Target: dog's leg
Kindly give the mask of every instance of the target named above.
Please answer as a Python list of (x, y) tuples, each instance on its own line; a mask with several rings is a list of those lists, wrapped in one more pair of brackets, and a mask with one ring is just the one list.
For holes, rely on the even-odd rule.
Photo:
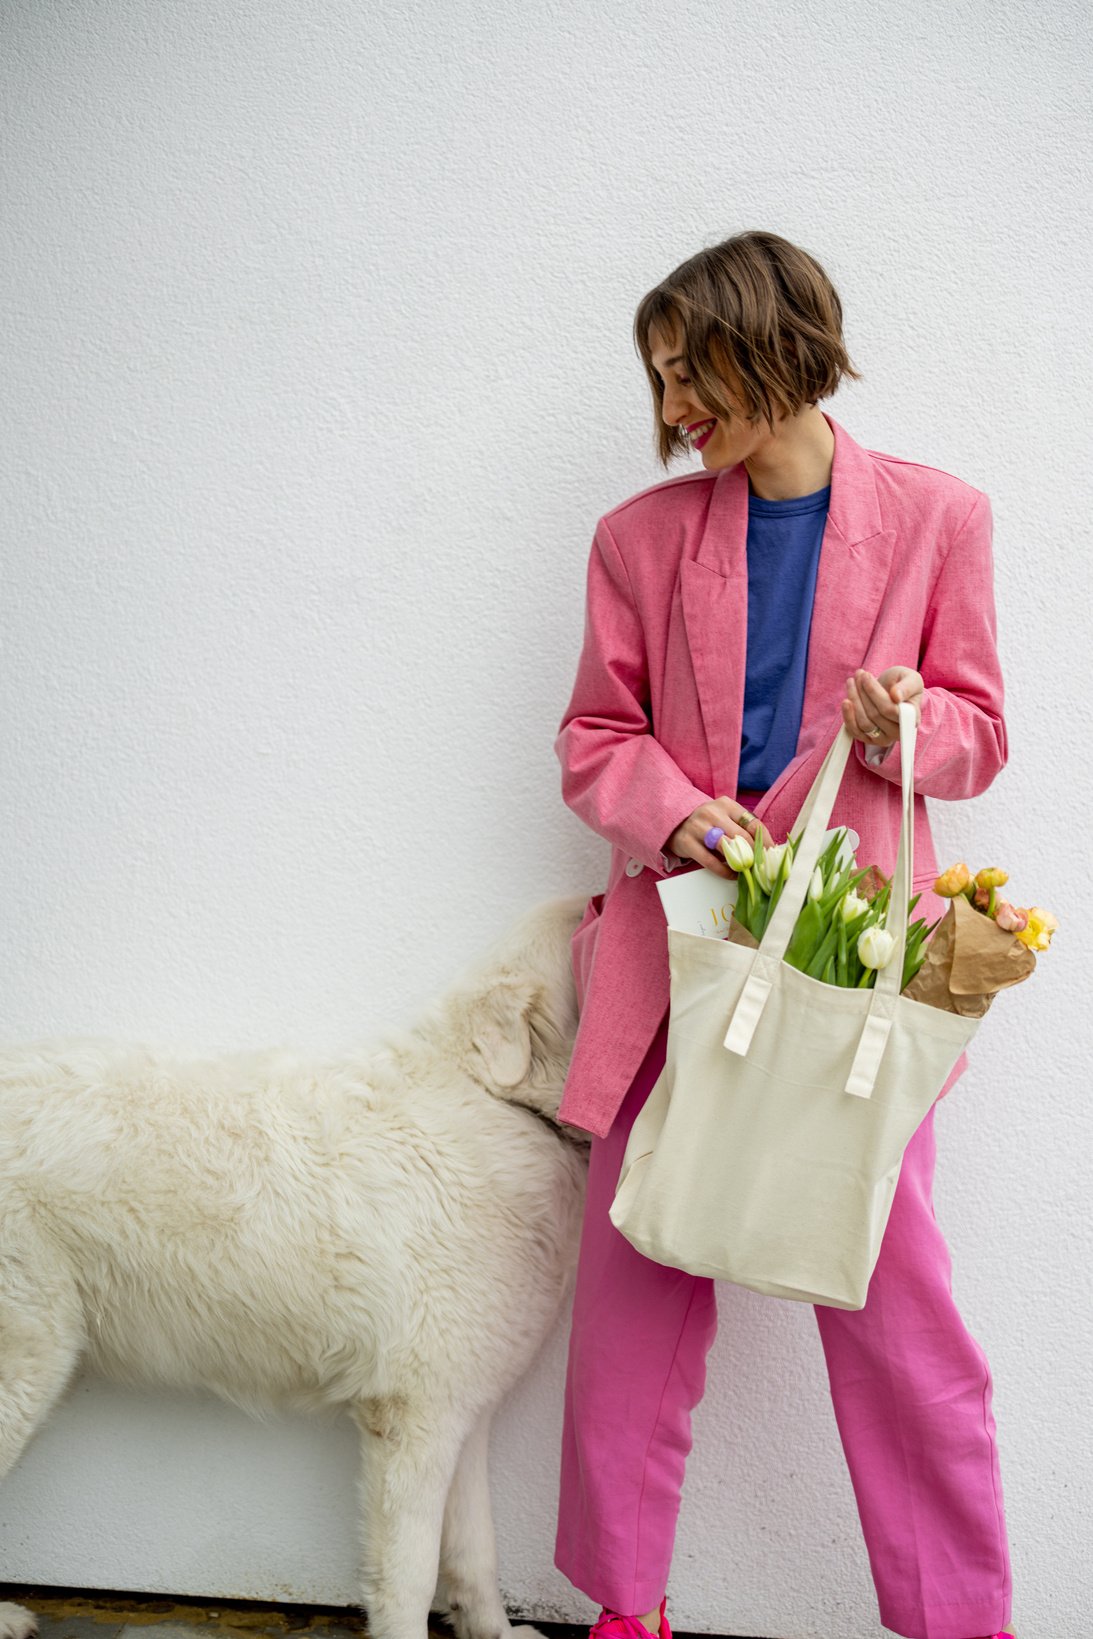
[(0, 1602), (0, 1639), (29, 1639), (38, 1632), (37, 1618), (27, 1609), (12, 1603)]
[(488, 1449), (492, 1410), (483, 1414), (463, 1445), (444, 1511), (440, 1561), (441, 1587), (444, 1597), (444, 1613), (450, 1618), (458, 1639), (508, 1639), (512, 1635), (534, 1636), (539, 1631), (529, 1626), (511, 1628), (498, 1589), (496, 1544), (488, 1482)]
[[(11, 1234), (11, 1224), (0, 1238), (0, 1479), (9, 1471), (64, 1390), (78, 1362), (84, 1343), (82, 1311), (75, 1289), (68, 1277), (52, 1265), (48, 1252), (40, 1256), (31, 1236)], [(31, 1612), (12, 1603), (0, 1603), (0, 1639), (26, 1639), (37, 1632), (37, 1620)]]
[(12, 1603), (0, 1602), (0, 1639), (29, 1639), (38, 1632), (38, 1622), (34, 1614), (25, 1608)]
[(367, 1609), (370, 1639), (427, 1639), (429, 1611), (437, 1584), (442, 1524), (446, 1499), (466, 1429), (454, 1421), (451, 1410), (385, 1401), (370, 1401), (354, 1411), (362, 1441), (361, 1510), (362, 1552), (362, 1602)]

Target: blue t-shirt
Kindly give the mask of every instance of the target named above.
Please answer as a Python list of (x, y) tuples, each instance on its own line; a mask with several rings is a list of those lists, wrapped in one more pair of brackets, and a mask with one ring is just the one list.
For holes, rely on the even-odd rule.
[(801, 720), (814, 593), (831, 484), (808, 495), (781, 500), (765, 499), (749, 492), (747, 544), (748, 591), (745, 695), (738, 787), (765, 792), (795, 755)]

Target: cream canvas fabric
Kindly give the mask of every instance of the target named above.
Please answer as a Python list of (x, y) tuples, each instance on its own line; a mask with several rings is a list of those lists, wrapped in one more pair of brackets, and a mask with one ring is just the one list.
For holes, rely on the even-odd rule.
[(644, 1256), (695, 1274), (721, 1278), (768, 1295), (848, 1309), (863, 1308), (889, 1214), (905, 1148), (980, 1022), (930, 1007), (898, 994), (905, 953), (913, 842), (914, 707), (902, 702), (899, 708), (902, 814), (898, 856), (885, 926), (897, 940), (895, 953), (869, 990), (847, 990), (812, 978), (782, 961), (824, 840), (851, 746), (851, 734), (841, 725), (792, 828), (797, 857), (758, 950), (669, 928), (670, 1008), (666, 1063), (631, 1131), (610, 1216), (613, 1223)]

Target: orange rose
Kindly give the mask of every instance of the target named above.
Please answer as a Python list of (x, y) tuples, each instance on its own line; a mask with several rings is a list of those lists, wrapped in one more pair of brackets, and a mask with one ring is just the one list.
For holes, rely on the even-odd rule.
[(933, 891), (941, 897), (953, 898), (966, 891), (971, 882), (971, 876), (966, 862), (961, 862), (950, 867), (935, 879)]

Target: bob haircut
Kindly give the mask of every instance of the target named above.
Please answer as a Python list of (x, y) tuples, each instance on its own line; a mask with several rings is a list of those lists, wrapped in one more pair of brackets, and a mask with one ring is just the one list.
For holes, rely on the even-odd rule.
[(843, 344), (841, 300), (823, 268), (811, 255), (775, 233), (755, 230), (739, 233), (688, 258), (640, 300), (634, 322), (634, 338), (648, 377), (654, 403), (656, 452), (663, 467), (691, 446), (686, 434), (664, 422), (662, 414), (663, 380), (652, 364), (649, 334), (652, 328), (667, 337), (677, 333), (683, 366), (703, 407), (728, 423), (739, 413), (725, 399), (726, 386), (736, 394), (753, 426), (764, 416), (773, 431), (776, 406), (789, 415), (834, 393), (843, 376), (861, 380)]

